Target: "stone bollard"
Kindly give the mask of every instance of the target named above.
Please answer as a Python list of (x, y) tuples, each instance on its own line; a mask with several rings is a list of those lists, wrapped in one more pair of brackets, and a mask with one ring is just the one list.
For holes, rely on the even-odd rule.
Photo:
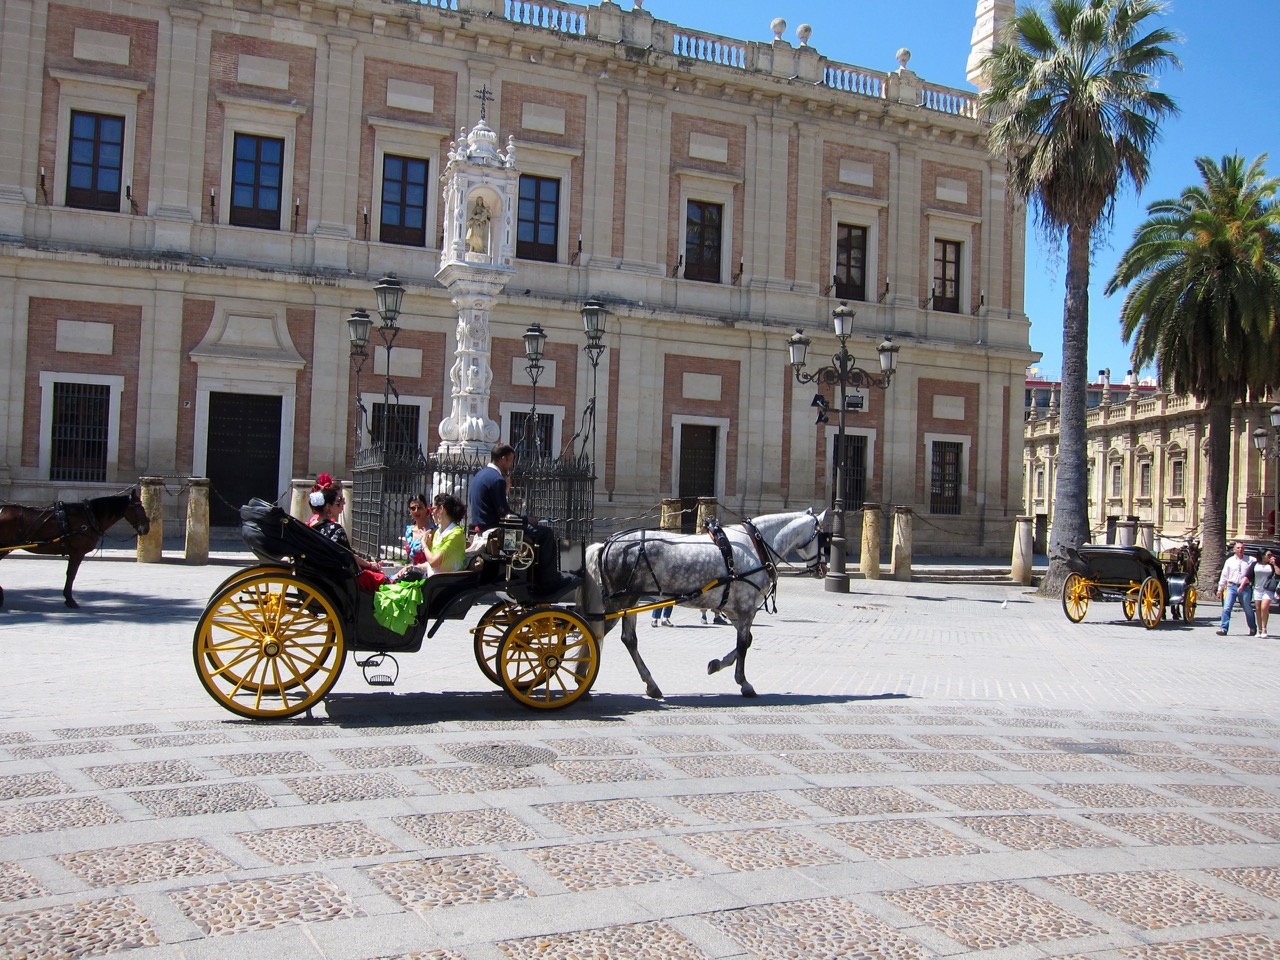
[(185, 563), (195, 565), (208, 564), (210, 548), (210, 523), (209, 508), (210, 480), (206, 478), (190, 478), (186, 520)]
[(1014, 582), (1027, 586), (1032, 583), (1034, 550), (1033, 526), (1034, 518), (1030, 516), (1018, 516), (1015, 521), (1015, 531), (1010, 576)]
[(313, 480), (294, 478), (291, 482), (291, 490), (289, 512), (292, 517), (305, 521), (313, 514), (308, 502), (308, 497), (314, 484)]
[(1116, 544), (1120, 546), (1126, 546), (1130, 547), (1135, 545), (1135, 522), (1127, 519), (1122, 519), (1117, 522), (1116, 539)]
[(1139, 522), (1137, 525), (1137, 545), (1142, 547), (1150, 551), (1154, 551), (1154, 523), (1150, 522)]
[(149, 520), (150, 525), (148, 534), (137, 538), (136, 558), (139, 563), (161, 563), (163, 551), (163, 502), (164, 482), (162, 478), (152, 477), (141, 477), (139, 481), (141, 502)]
[(695, 533), (703, 533), (706, 521), (717, 519), (718, 503), (716, 498), (699, 497), (697, 502)]
[(661, 501), (660, 529), (667, 531), (679, 533), (682, 528), (681, 500), (673, 498), (668, 498)]
[(860, 571), (867, 580), (877, 580), (881, 578), (880, 555), (880, 541), (882, 517), (879, 504), (867, 502), (863, 504), (863, 518)]
[(896, 580), (909, 582), (912, 578), (913, 524), (913, 510), (906, 506), (896, 506), (894, 512), (894, 521), (891, 560), (892, 577)]

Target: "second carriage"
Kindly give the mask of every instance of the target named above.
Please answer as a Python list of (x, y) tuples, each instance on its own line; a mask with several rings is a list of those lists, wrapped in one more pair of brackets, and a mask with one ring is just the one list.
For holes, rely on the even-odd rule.
[(1079, 623), (1084, 617), (1092, 600), (1119, 600), (1126, 620), (1137, 618), (1150, 630), (1159, 625), (1167, 609), (1171, 618), (1192, 623), (1196, 610), (1195, 564), (1189, 551), (1175, 551), (1160, 559), (1141, 546), (1086, 545), (1069, 552), (1068, 562), (1071, 570), (1064, 582), (1062, 597), (1063, 608), (1069, 620)]

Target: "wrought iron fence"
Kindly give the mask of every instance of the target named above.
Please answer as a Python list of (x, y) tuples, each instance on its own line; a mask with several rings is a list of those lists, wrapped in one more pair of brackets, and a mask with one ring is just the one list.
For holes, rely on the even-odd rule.
[[(383, 559), (404, 560), (402, 543), (409, 497), (422, 494), (452, 493), (465, 503), (470, 479), (490, 462), (487, 455), (424, 453), (418, 448), (375, 443), (357, 453), (354, 471), (354, 491), (350, 510), (353, 547), (362, 554)], [(512, 472), (510, 502), (514, 511), (547, 521), (561, 541), (584, 544), (594, 539), (594, 471), (587, 457), (519, 457)]]

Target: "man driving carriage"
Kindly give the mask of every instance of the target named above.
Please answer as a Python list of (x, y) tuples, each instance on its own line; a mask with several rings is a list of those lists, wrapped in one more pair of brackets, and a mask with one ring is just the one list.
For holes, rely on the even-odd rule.
[[(508, 498), (510, 478), (516, 457), (515, 449), (509, 444), (499, 444), (492, 447), (490, 463), (477, 472), (470, 482), (468, 493), (468, 513), (473, 533), (498, 527), (503, 518), (511, 514)], [(525, 538), (535, 547), (536, 553), (532, 574), (532, 586), (539, 591), (549, 591), (561, 585), (562, 579), (559, 569), (559, 554), (553, 530), (523, 516)]]

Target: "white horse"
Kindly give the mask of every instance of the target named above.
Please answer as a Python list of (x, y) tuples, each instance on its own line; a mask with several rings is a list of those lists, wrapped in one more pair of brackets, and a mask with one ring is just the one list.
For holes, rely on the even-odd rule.
[(820, 535), (824, 515), (808, 511), (764, 515), (746, 523), (723, 527), (725, 538), (718, 543), (710, 534), (682, 535), (661, 531), (637, 530), (620, 533), (588, 548), (580, 605), (600, 641), (618, 620), (622, 620), (622, 639), (651, 697), (661, 700), (663, 695), (638, 652), (635, 612), (616, 617), (616, 613), (636, 607), (641, 596), (677, 600), (680, 605), (722, 612), (736, 626), (736, 646), (724, 658), (708, 663), (709, 675), (736, 662), (735, 678), (744, 697), (756, 696), (745, 675), (745, 655), (751, 643), (751, 626), (756, 612), (776, 584), (775, 561), (795, 558), (814, 571), (820, 567)]

